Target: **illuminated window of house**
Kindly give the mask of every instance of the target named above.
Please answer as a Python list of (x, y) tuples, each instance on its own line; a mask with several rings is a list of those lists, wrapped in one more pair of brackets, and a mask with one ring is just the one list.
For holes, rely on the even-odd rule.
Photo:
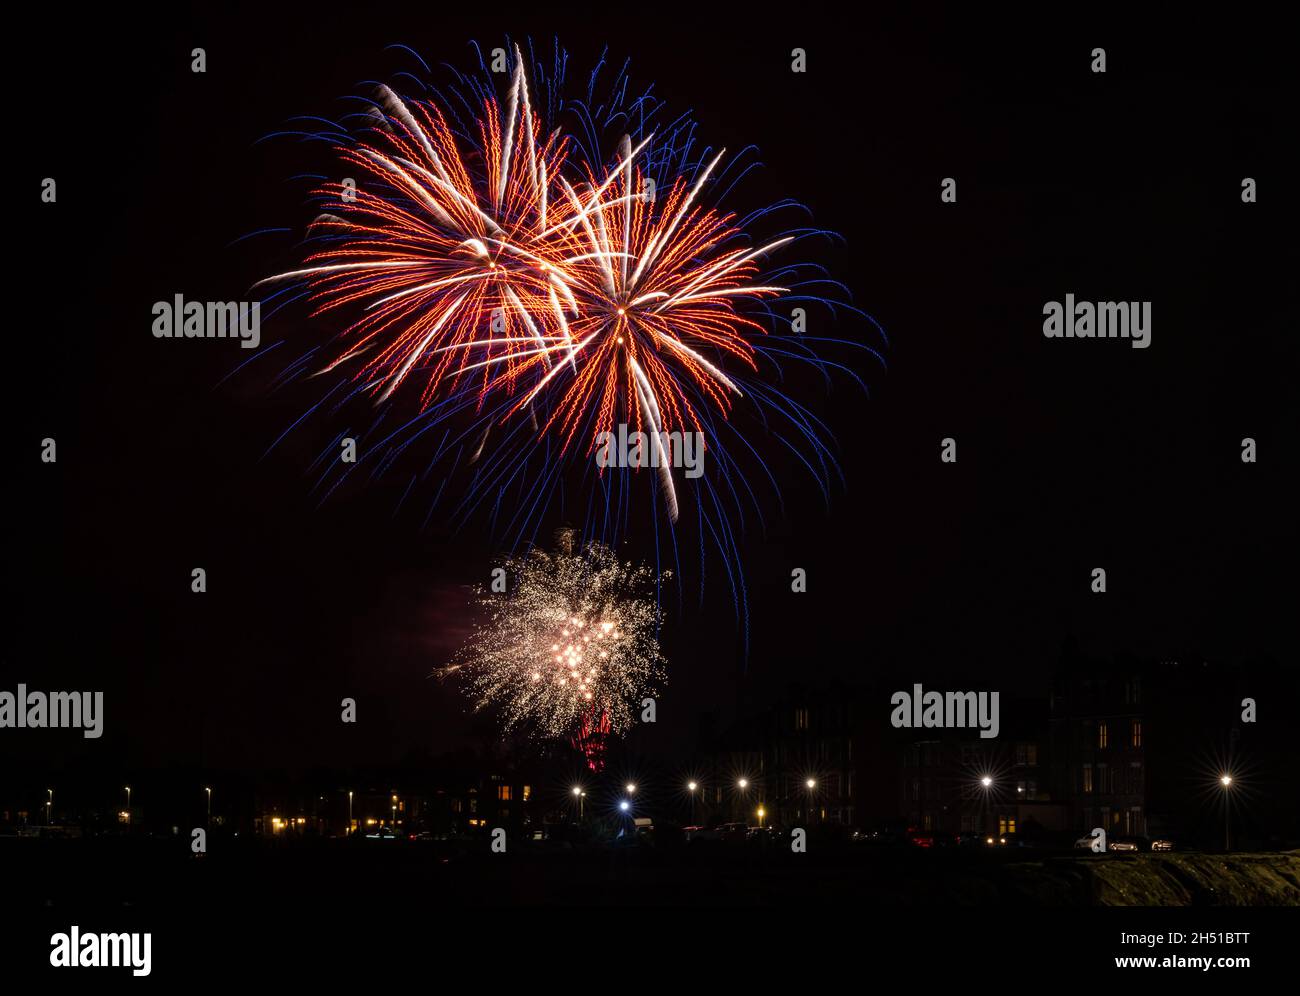
[(1097, 744), (1099, 749), (1105, 749), (1108, 745), (1108, 728), (1105, 722), (1098, 723)]
[(999, 817), (999, 835), (1016, 834), (1016, 819), (1013, 817)]
[(1082, 791), (1085, 793), (1091, 793), (1093, 790), (1093, 777), (1092, 766), (1089, 764), (1084, 764), (1082, 768)]
[(497, 799), (503, 801), (509, 801), (511, 798), (511, 786), (507, 784), (502, 784), (497, 786)]
[(529, 801), (531, 794), (531, 786), (525, 784), (522, 788), (522, 797), (523, 801)]
[(809, 723), (809, 716), (807, 708), (799, 708), (795, 710), (795, 725), (797, 730), (804, 730), (808, 729)]
[(1134, 720), (1132, 724), (1132, 746), (1138, 748), (1142, 746), (1142, 728), (1140, 720)]

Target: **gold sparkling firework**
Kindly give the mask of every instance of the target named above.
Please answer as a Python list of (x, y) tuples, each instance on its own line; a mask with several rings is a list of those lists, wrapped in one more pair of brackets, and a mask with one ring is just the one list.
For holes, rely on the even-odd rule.
[(618, 734), (630, 727), (642, 697), (656, 695), (665, 675), (665, 661), (656, 635), (663, 618), (653, 595), (657, 576), (649, 567), (620, 560), (610, 548), (594, 542), (581, 554), (535, 552), (506, 561), (507, 594), (478, 591), (478, 600), (488, 617), (454, 661), (442, 673), (461, 680), (476, 709), (498, 708), (506, 729), (521, 727), (541, 737), (572, 737), (595, 725)]

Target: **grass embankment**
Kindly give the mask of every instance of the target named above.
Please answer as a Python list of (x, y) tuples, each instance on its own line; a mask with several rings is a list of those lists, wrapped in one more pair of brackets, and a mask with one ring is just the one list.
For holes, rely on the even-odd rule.
[(1300, 905), (1300, 850), (1280, 853), (1202, 854), (1147, 854), (1131, 856), (1081, 856), (1006, 866), (1004, 884), (1006, 898), (1048, 905), (1159, 906), (1195, 906)]

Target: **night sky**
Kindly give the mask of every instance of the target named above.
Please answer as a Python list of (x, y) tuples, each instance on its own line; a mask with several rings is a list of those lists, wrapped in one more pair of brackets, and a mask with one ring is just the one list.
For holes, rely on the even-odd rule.
[[(668, 602), (669, 683), (654, 730), (638, 732), (638, 749), (670, 758), (686, 753), (698, 717), (805, 680), (987, 681), (1009, 693), (1043, 693), (1068, 638), (1103, 654), (1294, 662), (1295, 425), (1294, 170), (1280, 156), (1295, 90), (1277, 39), (1253, 37), (1250, 53), (1219, 28), (1138, 31), (1125, 21), (1023, 26), (1020, 33), (938, 17), (847, 26), (806, 3), (774, 22), (747, 13), (684, 21), (659, 8), (617, 8), (599, 24), (579, 16), (491, 11), (389, 16), (378, 10), (314, 8), (310, 16), (245, 5), (215, 16), (129, 14), (21, 32), (27, 64), (9, 90), (26, 249), (15, 247), (8, 362), (13, 446), (6, 593), (12, 638), (0, 664), (4, 688), (104, 689), (109, 710), (101, 742), (66, 733), (0, 741), (1, 756), (44, 765), (110, 758), (135, 768), (200, 763), (244, 770), (396, 760), (413, 750), (448, 751), (483, 735), (459, 694), (429, 677), (467, 633), (466, 587), (484, 580), (501, 544), (485, 520), (454, 532), (436, 516), (392, 515), (404, 479), (337, 494), (318, 509), (306, 463), (343, 426), (326, 422), (263, 459), (270, 442), (311, 403), (302, 391), (271, 392), (257, 372), (218, 384), (248, 353), (229, 340), (156, 340), (149, 332), (154, 300), (249, 300), (249, 285), (291, 259), (292, 237), (235, 241), (263, 227), (301, 228), (311, 214), (291, 176), (326, 150), (257, 140), (299, 114), (337, 114), (339, 98), (411, 64), (384, 47), (400, 41), (438, 63), (470, 66), (469, 41), (559, 37), (580, 80), (604, 48), (676, 110), (692, 110), (707, 141), (733, 150), (757, 143), (766, 167), (731, 206), (742, 212), (787, 195), (844, 238), (817, 257), (888, 332), (887, 369), (861, 356), (868, 395), (844, 378), (801, 395), (835, 430), (844, 479), (826, 500), (793, 465), (742, 543), (749, 596), (748, 653), (719, 564)], [(1068, 293), (1087, 300), (1152, 301), (1153, 344), (1044, 339), (1041, 306)], [(845, 318), (833, 332), (881, 345), (868, 323)], [(32, 191), (45, 175), (58, 179), (58, 203), (40, 205)], [(302, 323), (299, 310), (265, 325), (263, 342)], [(360, 724), (340, 726), (338, 701), (358, 698)], [(58, 464), (37, 462), (38, 440), (57, 438)], [(790, 73), (790, 49), (809, 51), (809, 73)], [(808, 593), (790, 593), (791, 568), (809, 570)], [(1092, 46), (1107, 48), (1108, 72), (1088, 71)], [(958, 463), (939, 462), (942, 437), (957, 438)], [(190, 73), (192, 47), (207, 48), (208, 73)], [(208, 570), (208, 594), (189, 592), (194, 566)], [(958, 203), (940, 203), (942, 178), (957, 178)], [(1240, 202), (1244, 176), (1258, 181), (1259, 204)], [(1089, 592), (1092, 568), (1107, 569), (1108, 593)], [(1258, 440), (1259, 463), (1240, 462), (1244, 436)], [(630, 536), (629, 552), (649, 555), (643, 529)]]

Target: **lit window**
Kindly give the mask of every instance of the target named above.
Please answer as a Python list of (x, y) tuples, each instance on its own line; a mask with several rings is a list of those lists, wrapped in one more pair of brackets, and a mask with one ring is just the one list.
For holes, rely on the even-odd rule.
[(522, 788), (522, 797), (523, 801), (529, 801), (531, 794), (531, 786), (525, 784)]
[(509, 801), (511, 798), (511, 786), (508, 784), (502, 784), (497, 786), (497, 798), (501, 801)]
[(1016, 819), (1013, 817), (999, 817), (999, 835), (1016, 834)]
[(1132, 746), (1139, 749), (1142, 745), (1142, 726), (1139, 720), (1132, 721)]
[(1099, 749), (1105, 749), (1108, 745), (1108, 728), (1105, 722), (1098, 723), (1098, 731), (1097, 740)]
[(809, 716), (807, 708), (799, 708), (795, 710), (795, 728), (798, 730), (807, 730), (809, 726)]
[(1082, 768), (1082, 790), (1085, 794), (1093, 792), (1093, 777), (1092, 766), (1089, 764), (1084, 764)]

